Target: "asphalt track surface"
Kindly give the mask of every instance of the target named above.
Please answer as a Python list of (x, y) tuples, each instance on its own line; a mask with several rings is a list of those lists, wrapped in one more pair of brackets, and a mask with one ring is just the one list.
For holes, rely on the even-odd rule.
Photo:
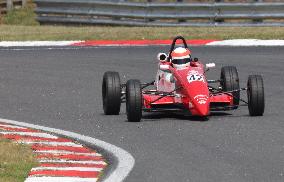
[(103, 116), (101, 93), (101, 82), (104, 71), (115, 70), (119, 72), (123, 81), (132, 78), (136, 78), (146, 81), (153, 80), (157, 67), (156, 54), (161, 51), (167, 51), (169, 47), (150, 47), (116, 48), (106, 47), (104, 48), (49, 49), (43, 48), (8, 49), (0, 49), (0, 117), (4, 118), (32, 123), (75, 132), (100, 139), (118, 146), (130, 152), (136, 160), (135, 167), (126, 180), (128, 182), (210, 182), (214, 181), (222, 182), (263, 181), (284, 182), (284, 121), (283, 116), (284, 104), (284, 47), (272, 47), (268, 48), (260, 47), (192, 47), (193, 55), (207, 62), (215, 62), (218, 66), (208, 74), (209, 78), (218, 78), (220, 74), (220, 68), (224, 65), (236, 65), (239, 71), (241, 85), (245, 86), (248, 74), (262, 74), (265, 82), (266, 109), (263, 117), (249, 117), (247, 107), (243, 107), (236, 111), (216, 114), (212, 114), (209, 121), (201, 122), (195, 118), (164, 114), (146, 114), (140, 123), (126, 123), (125, 105), (122, 105), (120, 116)]

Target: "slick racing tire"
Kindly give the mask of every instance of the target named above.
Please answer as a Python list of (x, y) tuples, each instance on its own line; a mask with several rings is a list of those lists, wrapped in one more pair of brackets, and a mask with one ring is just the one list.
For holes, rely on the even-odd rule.
[(248, 105), (249, 112), (250, 116), (262, 116), (264, 112), (265, 105), (264, 90), (264, 86), (262, 76), (258, 75), (250, 75), (248, 79), (247, 86)]
[(116, 72), (111, 72), (109, 71), (104, 73), (102, 85), (102, 89), (103, 107), (104, 113), (107, 115), (118, 115), (120, 111), (121, 101), (121, 87), (119, 74)]
[[(221, 84), (222, 90), (226, 92), (227, 91), (231, 91), (240, 89), (239, 83), (239, 79), (237, 70), (235, 66), (224, 66), (226, 67), (222, 67), (221, 72)], [(235, 105), (234, 109), (237, 109), (239, 104), (240, 96), (240, 91), (238, 91), (232, 93), (233, 97), (233, 104)]]
[(129, 122), (139, 122), (141, 121), (142, 113), (142, 98), (141, 85), (139, 80), (128, 80), (126, 84), (126, 106), (127, 118)]

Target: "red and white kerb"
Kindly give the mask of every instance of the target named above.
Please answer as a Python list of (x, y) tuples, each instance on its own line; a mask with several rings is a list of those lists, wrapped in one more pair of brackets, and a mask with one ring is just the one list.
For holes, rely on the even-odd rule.
[(60, 181), (69, 182), (96, 182), (102, 174), (107, 165), (103, 156), (95, 151), (78, 143), (66, 138), (59, 137), (55, 135), (34, 129), (11, 125), (0, 121), (0, 137), (8, 139), (20, 143), (29, 144), (33, 150), (39, 163), (39, 166), (32, 168), (25, 182), (56, 182)]

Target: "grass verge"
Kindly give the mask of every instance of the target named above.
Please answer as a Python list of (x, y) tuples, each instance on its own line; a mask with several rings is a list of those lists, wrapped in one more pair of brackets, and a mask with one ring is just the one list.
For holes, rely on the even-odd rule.
[(23, 182), (28, 175), (32, 167), (36, 166), (37, 164), (31, 149), (28, 146), (20, 144), (14, 143), (5, 139), (0, 138), (0, 181), (3, 182)]
[(229, 39), (283, 39), (284, 35), (284, 27), (237, 27), (185, 27), (163, 27), (165, 28), (157, 27), (122, 27), (100, 26), (79, 26), (75, 27), (71, 26), (32, 26), (10, 25), (0, 25), (0, 41), (16, 41), (39, 40), (132, 40), (155, 39), (170, 39), (178, 35), (182, 35), (189, 39), (218, 39), (222, 40)]

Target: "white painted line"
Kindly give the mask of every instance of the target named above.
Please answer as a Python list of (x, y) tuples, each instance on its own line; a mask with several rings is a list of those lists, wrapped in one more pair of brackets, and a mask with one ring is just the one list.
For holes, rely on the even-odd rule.
[(0, 127), (6, 127), (18, 129), (28, 129), (24, 127), (22, 127), (12, 125), (8, 125), (0, 124)]
[(67, 163), (74, 164), (96, 164), (107, 165), (107, 163), (103, 161), (80, 161), (64, 160), (63, 159), (57, 160), (43, 159), (38, 161), (41, 163), (64, 163), (69, 164)]
[(268, 40), (250, 39), (233, 39), (231, 40), (215, 41), (207, 44), (205, 45), (212, 46), (284, 46), (284, 40)]
[(40, 145), (53, 146), (64, 146), (79, 147), (83, 147), (82, 145), (73, 143), (74, 142), (49, 142), (33, 141), (26, 141), (23, 140), (19, 141), (19, 143), (28, 144), (36, 144)]
[[(2, 48), (0, 47), (1, 52), (2, 50), (7, 51), (28, 51), (45, 50), (71, 50), (88, 49), (98, 49), (102, 47), (75, 47), (69, 46), (67, 47), (33, 47), (17, 48), (12, 48), (14, 47), (8, 48)], [(122, 48), (120, 47), (108, 47), (111, 48)]]
[[(82, 142), (102, 148), (107, 152), (111, 153), (116, 159), (117, 160), (117, 164), (112, 172), (112, 173), (105, 177), (103, 181), (106, 182), (122, 182), (128, 175), (133, 168), (135, 163), (135, 160), (131, 154), (124, 150), (118, 147), (103, 141), (90, 137), (71, 132), (58, 129), (41, 126), (27, 123), (9, 120), (4, 119), (0, 119), (0, 121), (7, 123), (21, 126), (26, 127), (42, 130), (61, 135), (78, 140)], [(49, 182), (46, 179), (45, 182)], [(31, 181), (34, 182), (36, 181)]]
[[(0, 48), (12, 48), (10, 49), (8, 50), (19, 50), (17, 51), (25, 50), (29, 47), (41, 47), (48, 50), (57, 49), (74, 49), (91, 48), (108, 47), (112, 48), (123, 47), (141, 47), (150, 46), (148, 45), (131, 45), (133, 44), (127, 45), (114, 44), (102, 45), (97, 45), (89, 47), (82, 47), (80, 46), (76, 47), (70, 45), (72, 45), (76, 43), (85, 42), (83, 41), (3, 41), (1, 42), (0, 43)], [(229, 40), (224, 40), (216, 41), (205, 44), (205, 45), (212, 46), (284, 46), (284, 40), (269, 40), (249, 39), (233, 39)], [(166, 44), (161, 44), (159, 45), (150, 45), (153, 46), (162, 46)], [(14, 47), (24, 47), (22, 48), (13, 48)], [(33, 48), (31, 49), (28, 50), (36, 50)], [(195, 46), (200, 46), (198, 45), (192, 45)], [(70, 47), (63, 47), (65, 46), (69, 46)]]
[[(0, 46), (0, 51), (29, 51), (46, 50), (74, 50), (91, 49), (100, 49), (106, 47), (109, 49), (123, 49), (128, 47), (130, 46), (113, 46), (115, 47), (107, 46), (103, 46), (81, 47), (80, 46), (76, 47), (70, 46), (66, 47), (62, 47), (56, 46), (58, 47), (35, 47), (27, 48), (29, 47), (23, 48), (12, 48), (14, 47), (8, 48), (1, 48)], [(147, 46), (142, 45), (140, 46), (134, 46), (137, 47), (149, 47)], [(157, 44), (156, 46), (158, 46)], [(130, 47), (132, 47), (131, 45)]]
[(31, 47), (48, 46), (67, 46), (71, 45), (75, 43), (82, 42), (80, 41), (4, 41), (0, 42), (0, 47)]
[(26, 179), (25, 182), (96, 182), (97, 180), (97, 178), (87, 178), (71, 177), (30, 177)]
[(30, 132), (0, 132), (0, 134), (7, 135), (17, 135), (28, 136), (37, 137), (48, 138), (52, 139), (56, 139), (59, 137), (46, 133)]
[(46, 170), (61, 171), (71, 171), (69, 170), (76, 171), (94, 171), (99, 172), (103, 170), (103, 168), (87, 167), (35, 167), (37, 168), (32, 168), (31, 171), (41, 171)]
[(33, 152), (36, 152), (34, 153), (49, 154), (74, 154), (78, 155), (91, 156), (102, 156), (101, 154), (97, 153), (84, 153), (74, 152), (58, 150), (49, 150), (45, 151), (37, 150)]

